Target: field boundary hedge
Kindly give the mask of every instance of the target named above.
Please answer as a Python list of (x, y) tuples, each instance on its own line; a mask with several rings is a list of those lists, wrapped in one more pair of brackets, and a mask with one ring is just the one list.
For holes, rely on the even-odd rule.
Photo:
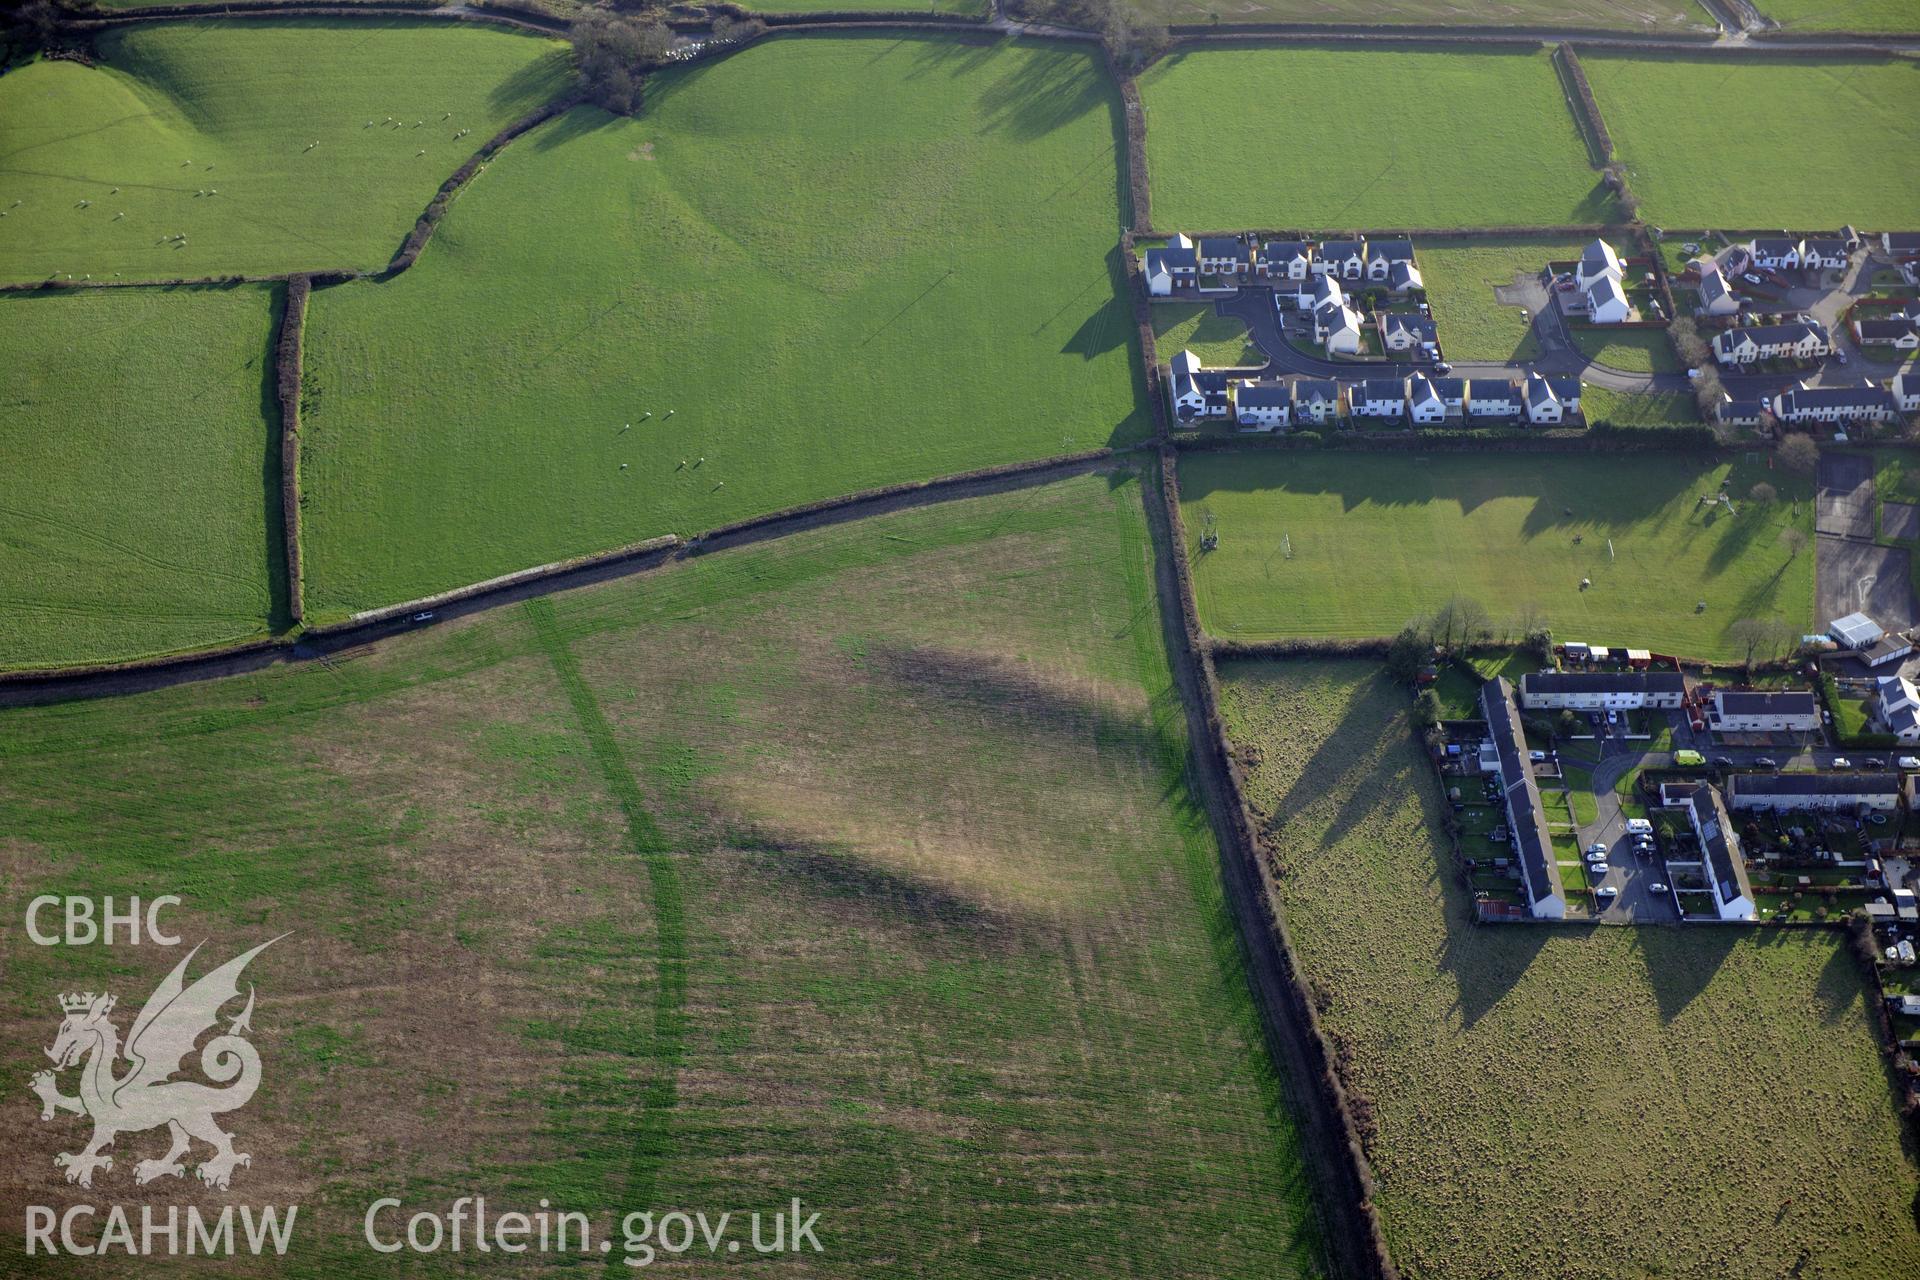
[(280, 410), (280, 445), (283, 560), (290, 618), (297, 627), (304, 620), (301, 544), (301, 498), (299, 486), (300, 416), (303, 369), (303, 334), (311, 283), (308, 276), (297, 274), (289, 278), (276, 353), (276, 381)]
[(1375, 1182), (1345, 1084), (1334, 1064), (1340, 1059), (1294, 963), (1289, 931), (1268, 886), (1270, 867), (1265, 843), (1246, 803), (1241, 773), (1219, 710), (1219, 689), (1209, 641), (1200, 627), (1181, 515), (1176, 450), (1164, 443), (1159, 450), (1160, 484), (1144, 486), (1150, 523), (1155, 529), (1157, 573), (1177, 686), (1188, 715), (1199, 793), (1220, 842), (1223, 879), (1248, 956), (1248, 972), (1271, 1051), (1297, 1086), (1294, 1097), (1303, 1129), (1302, 1149), (1317, 1176), (1324, 1240), (1332, 1273), (1369, 1280), (1398, 1280), (1374, 1202)]
[(1576, 121), (1580, 124), (1582, 136), (1589, 149), (1591, 166), (1597, 169), (1603, 168), (1613, 160), (1614, 145), (1600, 109), (1572, 43), (1562, 42), (1555, 49), (1552, 59), (1570, 90)]

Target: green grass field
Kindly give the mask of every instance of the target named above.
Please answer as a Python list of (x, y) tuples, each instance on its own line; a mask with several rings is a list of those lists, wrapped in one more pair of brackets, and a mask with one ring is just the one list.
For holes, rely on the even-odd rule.
[[(1763, 474), (1760, 466), (1678, 455), (1654, 457), (1227, 453), (1188, 456), (1181, 464), (1184, 518), (1192, 529), (1211, 511), (1221, 532), (1218, 550), (1194, 555), (1195, 586), (1204, 625), (1214, 634), (1241, 639), (1384, 636), (1457, 594), (1481, 601), (1498, 625), (1514, 624), (1530, 612), (1563, 639), (1635, 645), (1692, 658), (1723, 659), (1738, 655), (1727, 628), (1742, 618), (1778, 615), (1807, 626), (1813, 609), (1812, 550), (1791, 557), (1780, 536), (1789, 527), (1811, 536), (1812, 507), (1808, 482), (1777, 472), (1764, 473), (1782, 497), (1767, 507), (1738, 501)], [(1698, 497), (1716, 492), (1729, 479), (1740, 513), (1732, 517), (1699, 506)]]
[(1444, 351), (1451, 360), (1525, 360), (1536, 354), (1537, 344), (1520, 307), (1500, 304), (1493, 289), (1513, 284), (1517, 276), (1537, 277), (1549, 262), (1577, 258), (1584, 241), (1571, 240), (1497, 239), (1487, 240), (1422, 239), (1415, 247)]
[(320, 401), (304, 418), (309, 610), (337, 615), (664, 533), (690, 531), (863, 488), (1141, 439), (1150, 426), (1136, 395), (1138, 342), (1117, 285), (1118, 184), (1113, 150), (1118, 99), (1095, 58), (1060, 47), (889, 38), (777, 40), (660, 80), (644, 113), (629, 121), (582, 109), (520, 140), (455, 204), (417, 267), (386, 283), (362, 282), (315, 292), (307, 332), (308, 364)]
[(1234, 663), (1223, 665), (1224, 713), (1236, 744), (1253, 749), (1248, 797), (1267, 814), (1279, 864), (1278, 902), (1329, 1032), (1351, 1052), (1348, 1087), (1369, 1105), (1377, 1129), (1369, 1144), (1385, 1233), (1402, 1274), (1436, 1280), (1554, 1277), (1575, 1280), (1728, 1274), (1893, 1280), (1920, 1272), (1920, 1237), (1911, 1214), (1916, 1185), (1856, 964), (1836, 933), (1479, 927), (1439, 838), (1440, 796), (1407, 724), (1408, 697), (1367, 663)]
[(1651, 373), (1678, 372), (1682, 366), (1665, 331), (1656, 329), (1622, 330), (1575, 327), (1568, 329), (1576, 345), (1591, 360), (1609, 367), (1632, 372)]
[(1785, 29), (1815, 31), (1827, 30), (1907, 33), (1920, 32), (1920, 15), (1911, 0), (1760, 0), (1758, 7), (1762, 13)]
[(1590, 223), (1612, 220), (1613, 208), (1586, 161), (1586, 150), (1545, 52), (1437, 51), (1388, 46), (1368, 51), (1309, 47), (1234, 49), (1178, 53), (1158, 63), (1141, 78), (1155, 226), (1163, 230), (1224, 230), (1243, 227), (1325, 229), (1433, 228)]
[[(365, 1204), (385, 1192), (443, 1212), (452, 1195), (485, 1191), (493, 1213), (545, 1196), (595, 1217), (641, 1205), (767, 1212), (796, 1195), (822, 1215), (812, 1267), (831, 1275), (1324, 1275), (1288, 1109), (1254, 1021), (1208, 826), (1186, 793), (1184, 727), (1161, 640), (1138, 482), (1123, 474), (916, 510), (696, 559), (660, 573), (437, 627), (356, 656), (130, 698), (0, 714), (0, 905), (14, 920), (35, 892), (181, 894), (172, 922), (217, 958), (292, 928), (250, 971), (268, 1088), (232, 1123), (255, 1156), (234, 1187), (253, 1202), (300, 1202), (299, 1275), (390, 1276), (394, 1266), (359, 1241)], [(0, 1065), (23, 1088), (58, 1020), (57, 991), (112, 988), (130, 1011), (178, 956), (156, 948), (39, 949), (8, 929)], [(25, 1100), (0, 1112), (0, 1138), (32, 1156), (31, 1193), (63, 1206), (73, 1195), (49, 1160), (79, 1122), (43, 1125)], [(524, 1260), (467, 1251), (462, 1271), (524, 1276)], [(156, 1259), (142, 1274), (196, 1274)]]
[(1619, 393), (1595, 386), (1587, 386), (1583, 392), (1582, 409), (1590, 424), (1605, 420), (1621, 425), (1642, 426), (1699, 426), (1701, 422), (1695, 401), (1690, 394), (1672, 392), (1638, 395)]
[[(1920, 95), (1920, 66), (1892, 60), (1712, 60), (1674, 56), (1622, 57), (1595, 52), (1581, 59), (1632, 186), (1651, 222), (1678, 227), (1832, 229), (1846, 222), (1860, 227), (1907, 226), (1920, 204), (1920, 174), (1903, 158), (1920, 139), (1920, 122), (1909, 108)], [(1736, 175), (1775, 172), (1779, 158), (1774, 139), (1788, 133), (1819, 141), (1799, 150), (1789, 173), (1774, 181), (1740, 181)], [(1738, 129), (1716, 128), (1715, 121), (1739, 119)], [(1703, 148), (1711, 145), (1712, 163), (1702, 163)]]
[(280, 304), (273, 287), (249, 286), (217, 291), (99, 291), (0, 297), (0, 501), (0, 669), (121, 659), (230, 641), (285, 624), (279, 514), (278, 409), (272, 397), (270, 345)]
[(561, 43), (495, 29), (393, 21), (250, 21), (142, 25), (97, 36), (98, 70), (67, 61), (32, 63), (0, 79), (0, 280), (34, 280), (59, 275), (153, 279), (385, 267), (439, 185), (501, 127), (558, 91), (571, 76)]
[(1219, 316), (1211, 304), (1158, 303), (1152, 307), (1156, 353), (1163, 364), (1184, 349), (1192, 350), (1205, 366), (1264, 365), (1266, 357), (1250, 340), (1246, 326), (1236, 318)]

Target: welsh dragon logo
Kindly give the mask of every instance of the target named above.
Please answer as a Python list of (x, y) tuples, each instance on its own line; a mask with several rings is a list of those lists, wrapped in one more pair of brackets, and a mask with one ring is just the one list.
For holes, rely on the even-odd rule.
[[(199, 1051), (200, 1069), (221, 1088), (174, 1078), (204, 1032), (217, 1027), (222, 1007), (240, 996), (239, 979), (247, 964), (278, 937), (253, 948), (188, 985), (184, 974), (200, 947), (196, 946), (156, 988), (132, 1024), (124, 1050), (126, 1071), (117, 1070), (123, 1054), (118, 1030), (109, 1017), (116, 1005), (113, 994), (70, 994), (59, 997), (64, 1018), (48, 1055), (56, 1067), (33, 1075), (30, 1086), (42, 1103), (41, 1120), (52, 1120), (59, 1111), (90, 1117), (95, 1125), (91, 1141), (79, 1153), (61, 1153), (53, 1159), (69, 1181), (90, 1189), (95, 1170), (112, 1171), (113, 1157), (103, 1154), (119, 1134), (167, 1126), (172, 1144), (163, 1157), (138, 1161), (134, 1169), (135, 1183), (144, 1184), (164, 1176), (183, 1177), (191, 1138), (212, 1146), (215, 1154), (197, 1167), (197, 1175), (208, 1187), (226, 1190), (236, 1166), (250, 1165), (250, 1156), (234, 1150), (232, 1135), (222, 1130), (213, 1117), (240, 1109), (254, 1096), (262, 1076), (259, 1055), (247, 1039), (254, 1002), (250, 985), (244, 1009)], [(55, 1075), (81, 1063), (78, 1097), (60, 1094)]]

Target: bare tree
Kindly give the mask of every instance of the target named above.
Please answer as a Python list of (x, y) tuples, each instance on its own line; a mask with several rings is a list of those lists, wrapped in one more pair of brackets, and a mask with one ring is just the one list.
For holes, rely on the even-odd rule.
[(1484, 605), (1471, 597), (1455, 596), (1443, 603), (1435, 612), (1431, 624), (1434, 642), (1450, 653), (1460, 647), (1483, 641), (1492, 634), (1491, 619)]
[(1752, 502), (1759, 504), (1771, 504), (1777, 500), (1778, 494), (1774, 486), (1767, 482), (1763, 481), (1755, 483), (1749, 493), (1749, 497)]
[(1669, 340), (1683, 363), (1706, 370), (1712, 370), (1710, 345), (1701, 335), (1694, 319), (1688, 316), (1676, 316), (1668, 327)]
[(1782, 530), (1780, 537), (1781, 544), (1788, 549), (1790, 561), (1796, 558), (1806, 547), (1808, 540), (1806, 532), (1797, 526), (1790, 526)]
[(672, 32), (659, 20), (636, 21), (603, 11), (590, 11), (574, 21), (569, 32), (575, 65), (590, 102), (616, 114), (630, 114), (640, 107), (645, 71), (662, 64), (672, 46)]
[(1791, 470), (1802, 473), (1810, 473), (1817, 467), (1819, 456), (1818, 446), (1811, 437), (1803, 433), (1792, 433), (1783, 437), (1777, 451), (1780, 462)]

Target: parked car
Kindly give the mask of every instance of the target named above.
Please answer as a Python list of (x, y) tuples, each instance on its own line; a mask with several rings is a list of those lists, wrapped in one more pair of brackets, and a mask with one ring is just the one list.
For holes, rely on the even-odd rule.
[(1755, 759), (1754, 764), (1760, 767), (1767, 768), (1778, 768), (1777, 762), (1771, 757), (1762, 756)]
[(1723, 755), (1713, 757), (1713, 764), (1718, 767), (1724, 767), (1729, 768), (1734, 766), (1735, 762), (1731, 757)]
[(1619, 890), (1614, 886), (1601, 886), (1594, 891), (1596, 898), (1609, 902), (1618, 896)]
[(1610, 709), (1607, 713), (1607, 724), (1612, 725), (1618, 723), (1618, 712)]
[(1444, 360), (1434, 362), (1433, 368), (1436, 373), (1444, 376), (1451, 373), (1453, 366), (1448, 362)]
[(1604, 878), (1610, 871), (1610, 865), (1605, 861), (1595, 861), (1588, 864), (1587, 871), (1590, 878)]
[(432, 611), (422, 611), (412, 615), (411, 621), (416, 624), (426, 623), (432, 621), (436, 614)]
[(1847, 757), (1836, 756), (1830, 762), (1830, 767), (1834, 769), (1848, 769), (1853, 767), (1851, 762)]
[(1745, 272), (1741, 278), (1750, 284), (1757, 285), (1764, 283), (1762, 279), (1757, 273), (1751, 272)]
[(1920, 770), (1920, 757), (1908, 756), (1901, 756), (1896, 761), (1897, 767), (1904, 770)]
[(1669, 892), (1670, 886), (1662, 882), (1653, 882), (1648, 885), (1649, 892), (1658, 893)]
[(1868, 757), (1863, 760), (1864, 767), (1872, 769), (1882, 769), (1886, 768), (1884, 759), (1873, 757)]
[(1589, 858), (1593, 858), (1604, 857), (1607, 851), (1607, 846), (1604, 842), (1596, 841), (1588, 847), (1587, 854)]

